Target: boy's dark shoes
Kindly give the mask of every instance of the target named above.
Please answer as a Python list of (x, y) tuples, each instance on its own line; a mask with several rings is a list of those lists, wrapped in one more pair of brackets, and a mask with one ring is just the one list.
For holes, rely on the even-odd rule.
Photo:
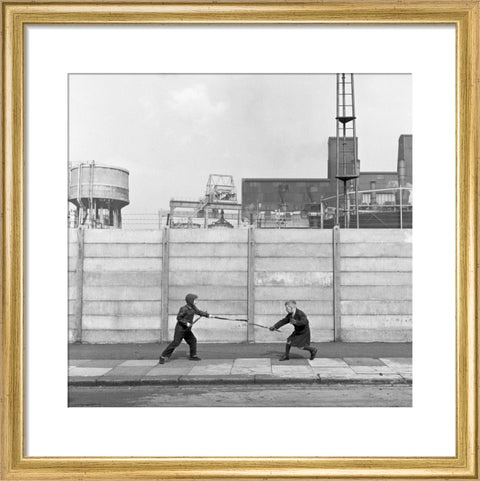
[(278, 360), (281, 361), (285, 361), (289, 360), (289, 357), (285, 355), (284, 355)]
[(200, 360), (202, 359), (197, 356), (191, 356), (190, 355), (189, 360), (194, 361), (202, 361)]
[(315, 348), (313, 348), (311, 352), (310, 359), (310, 360), (314, 360), (316, 356), (318, 350)]
[(159, 360), (159, 364), (164, 364), (166, 360), (165, 359), (164, 357), (160, 356)]

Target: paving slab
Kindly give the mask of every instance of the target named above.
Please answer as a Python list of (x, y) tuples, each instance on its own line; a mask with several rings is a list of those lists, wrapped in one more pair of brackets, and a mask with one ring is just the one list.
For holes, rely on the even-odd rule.
[(326, 368), (318, 367), (312, 367), (312, 371), (316, 374), (320, 374), (320, 375), (324, 374), (328, 374), (346, 377), (350, 376), (354, 376), (357, 374), (351, 367), (342, 368), (341, 367), (335, 368), (324, 367)]
[(93, 368), (95, 367), (104, 368), (108, 367), (112, 368), (115, 367), (125, 361), (121, 360), (101, 359), (99, 360), (90, 360), (81, 366), (84, 367), (89, 367)]
[(384, 363), (378, 359), (374, 358), (364, 357), (358, 358), (360, 357), (344, 357), (346, 358), (342, 358), (351, 366), (373, 366), (377, 365), (379, 366), (384, 365)]
[(256, 367), (263, 366), (271, 366), (271, 359), (269, 358), (236, 358), (234, 361), (234, 367), (248, 367), (252, 366)]
[(210, 365), (209, 364), (205, 365), (198, 365), (193, 367), (189, 374), (190, 375), (227, 375), (231, 373), (232, 369), (233, 361), (228, 363), (218, 363)]
[(185, 366), (177, 365), (157, 365), (148, 371), (146, 374), (147, 377), (152, 376), (173, 376), (188, 375), (194, 366), (193, 367), (191, 363)]
[(380, 373), (394, 373), (394, 371), (389, 367), (385, 365), (381, 366), (364, 366), (352, 365), (351, 367), (355, 372), (359, 374)]
[(345, 360), (338, 358), (316, 358), (316, 359), (308, 361), (309, 365), (313, 367), (345, 368), (349, 366), (346, 362)]
[(316, 375), (310, 366), (272, 366), (272, 374), (277, 376), (286, 377), (292, 376), (293, 377), (316, 377)]
[(280, 361), (279, 358), (275, 358), (271, 360), (271, 365), (286, 365), (303, 366), (308, 365), (309, 361), (307, 358), (303, 359), (293, 359), (291, 358), (287, 361)]
[(120, 377), (124, 377), (135, 378), (139, 379), (149, 372), (152, 368), (149, 366), (125, 366), (121, 365), (114, 368), (107, 372), (103, 377), (109, 378)]
[(119, 365), (122, 367), (131, 367), (144, 366), (148, 366), (152, 367), (158, 364), (159, 364), (158, 358), (153, 360), (130, 360), (124, 361)]
[(74, 367), (68, 370), (69, 377), (96, 377), (104, 375), (112, 369), (111, 367), (102, 368), (100, 367)]
[(388, 365), (412, 365), (412, 358), (402, 358), (396, 357), (398, 358), (379, 358), (381, 361)]
[(235, 365), (232, 367), (231, 374), (234, 375), (253, 375), (251, 376), (258, 374), (271, 374), (272, 372), (272, 367), (270, 366), (258, 366), (260, 367), (253, 366), (249, 367), (247, 366), (241, 367), (243, 366), (237, 367)]

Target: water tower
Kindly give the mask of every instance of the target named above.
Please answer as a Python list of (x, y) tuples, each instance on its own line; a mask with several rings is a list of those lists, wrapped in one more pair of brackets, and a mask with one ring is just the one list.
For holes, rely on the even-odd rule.
[(74, 216), (69, 225), (73, 227), (83, 226), (89, 228), (121, 228), (122, 223), (121, 216), (121, 209), (129, 204), (129, 173), (126, 169), (98, 164), (92, 162), (83, 162), (69, 166), (69, 184), (68, 201), (75, 206)]

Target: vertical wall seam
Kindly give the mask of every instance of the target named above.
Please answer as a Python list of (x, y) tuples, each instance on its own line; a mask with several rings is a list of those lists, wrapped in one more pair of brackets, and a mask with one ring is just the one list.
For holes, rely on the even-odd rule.
[(169, 228), (165, 227), (163, 230), (162, 243), (162, 262), (161, 285), (161, 305), (160, 328), (160, 342), (168, 341), (168, 314), (169, 292), (169, 253), (170, 249), (169, 242)]
[(255, 275), (254, 277), (255, 269), (255, 243), (254, 228), (249, 226), (248, 233), (247, 264), (247, 316), (248, 320), (247, 327), (247, 343), (255, 343), (254, 319), (255, 313)]
[(341, 341), (341, 310), (340, 301), (341, 279), (340, 243), (340, 230), (337, 224), (332, 230), (332, 237), (333, 269), (333, 301), (334, 323), (334, 341)]
[(75, 275), (76, 287), (75, 321), (74, 342), (82, 342), (83, 334), (83, 288), (84, 278), (83, 274), (84, 266), (84, 229), (80, 226), (77, 230), (77, 259)]

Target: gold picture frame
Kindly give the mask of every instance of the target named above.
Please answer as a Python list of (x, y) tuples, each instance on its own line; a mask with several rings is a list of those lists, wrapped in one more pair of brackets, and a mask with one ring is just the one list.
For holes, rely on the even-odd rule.
[[(227, 479), (372, 478), (445, 478), (478, 479), (477, 355), (478, 267), (479, 70), (479, 3), (475, 1), (408, 1), (400, 2), (382, 1), (249, 3), (245, 2), (213, 3), (112, 3), (108, 2), (58, 3), (2, 1), (3, 80), (2, 247), (2, 332), (1, 479)], [(328, 24), (404, 24), (454, 25), (456, 31), (456, 310), (456, 455), (452, 457), (294, 457), (229, 457), (152, 458), (120, 457), (25, 457), (24, 452), (25, 413), (24, 406), (24, 279), (25, 268), (24, 245), (24, 178), (24, 27), (28, 24), (105, 24), (111, 24), (202, 23), (245, 24), (323, 23)]]

